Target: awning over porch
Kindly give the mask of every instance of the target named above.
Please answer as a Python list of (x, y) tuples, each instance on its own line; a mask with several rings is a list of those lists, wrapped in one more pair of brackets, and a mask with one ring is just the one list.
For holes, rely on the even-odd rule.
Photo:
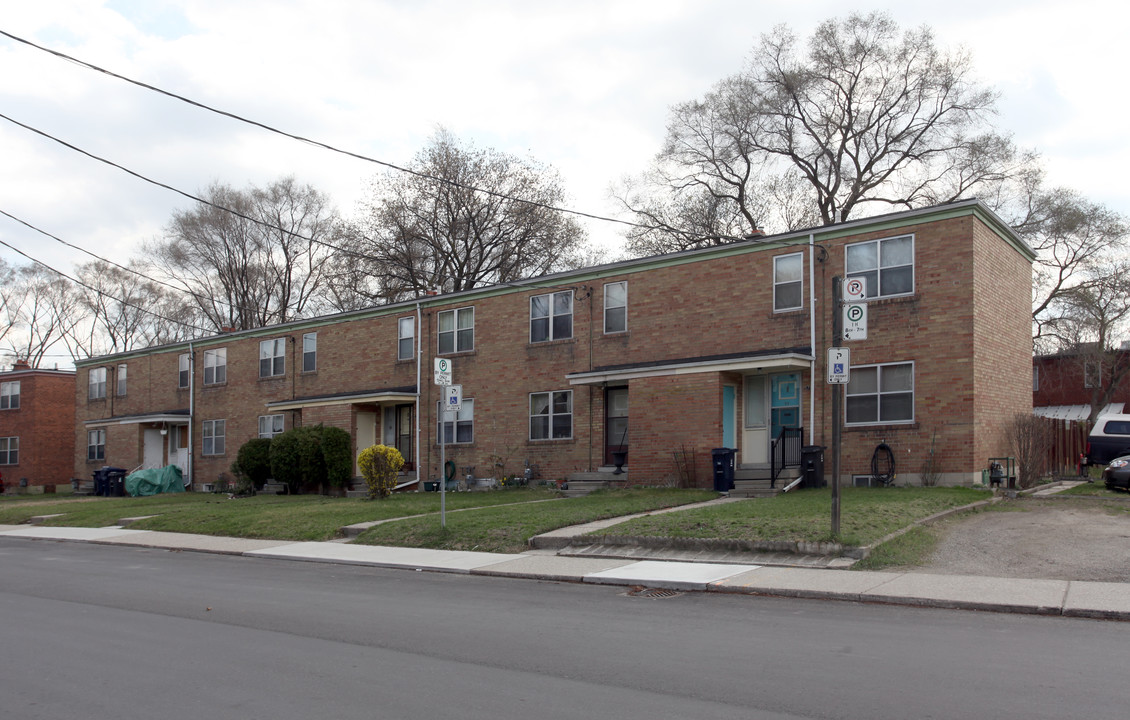
[(347, 404), (405, 402), (414, 402), (417, 396), (415, 386), (404, 386), (400, 387), (389, 388), (358, 392), (302, 397), (291, 400), (270, 402), (266, 404), (269, 409), (276, 410), (296, 410), (304, 408)]
[(123, 425), (149, 423), (185, 424), (189, 422), (189, 411), (187, 409), (162, 412), (85, 420), (84, 426), (94, 427), (118, 424)]
[(674, 359), (654, 362), (604, 366), (586, 372), (572, 373), (565, 375), (571, 385), (598, 385), (618, 383), (636, 378), (703, 373), (776, 371), (791, 369), (808, 369), (813, 359), (809, 347), (799, 347), (751, 353), (737, 353)]

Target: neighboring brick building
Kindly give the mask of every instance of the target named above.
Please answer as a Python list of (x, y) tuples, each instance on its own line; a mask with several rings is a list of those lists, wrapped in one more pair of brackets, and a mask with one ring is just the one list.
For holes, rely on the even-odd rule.
[(25, 478), (27, 486), (40, 488), (62, 484), (69, 485), (74, 468), (75, 410), (74, 397), (75, 371), (31, 369), (27, 364), (17, 361), (12, 371), (0, 372), (0, 474), (7, 489), (17, 488)]
[(852, 377), (845, 401), (842, 478), (868, 473), (873, 449), (883, 441), (895, 451), (900, 479), (914, 482), (931, 451), (945, 483), (978, 481), (988, 458), (1006, 454), (1003, 426), (1015, 413), (1031, 413), (1030, 289), (1032, 252), (978, 200), (955, 203), (686, 252), (621, 262), (523, 281), (78, 362), (76, 477), (106, 463), (126, 467), (175, 461), (189, 468), (195, 484), (214, 482), (246, 439), (321, 422), (350, 431), (357, 451), (377, 441), (397, 446), (432, 479), (440, 477), (437, 414), (441, 391), (433, 382), (433, 359), (447, 358), (462, 389), (466, 408), (448, 428), (447, 458), (486, 477), (501, 456), (512, 473), (529, 461), (547, 479), (611, 467), (613, 450), (625, 446), (632, 484), (667, 483), (676, 477), (676, 452), (693, 451), (699, 484), (711, 485), (710, 449), (734, 446), (743, 465), (767, 464), (772, 440), (783, 427), (804, 427), (803, 443), (830, 445), (832, 430), (825, 358), (832, 336), (832, 276), (867, 277), (869, 339), (851, 343)]
[(1130, 350), (1125, 348), (1105, 353), (1064, 353), (1036, 356), (1033, 361), (1033, 403), (1036, 414), (1067, 420), (1088, 420), (1091, 402), (1101, 402), (1102, 393), (1111, 382), (1111, 371), (1121, 378), (1105, 406), (1112, 412), (1121, 412), (1130, 401), (1130, 374), (1126, 374), (1126, 366), (1130, 361)]

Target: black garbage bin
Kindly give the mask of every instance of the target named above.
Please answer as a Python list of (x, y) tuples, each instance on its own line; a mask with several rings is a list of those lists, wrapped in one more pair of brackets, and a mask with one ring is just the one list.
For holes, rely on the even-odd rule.
[(101, 469), (93, 470), (94, 492), (95, 496), (105, 496), (106, 472), (105, 468)]
[(97, 494), (107, 497), (119, 497), (124, 496), (124, 479), (128, 471), (123, 468), (108, 466), (101, 468), (102, 478), (102, 492)]
[(826, 447), (818, 445), (809, 445), (801, 447), (801, 463), (803, 479), (803, 488), (820, 488), (825, 486), (823, 452)]
[(734, 488), (734, 450), (729, 448), (714, 448), (712, 452), (713, 475), (714, 481), (714, 490), (718, 492), (727, 492)]

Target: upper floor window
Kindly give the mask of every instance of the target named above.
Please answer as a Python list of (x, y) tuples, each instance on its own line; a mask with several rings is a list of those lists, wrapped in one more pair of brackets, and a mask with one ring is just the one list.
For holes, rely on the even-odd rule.
[(398, 360), (406, 360), (412, 358), (414, 351), (415, 317), (403, 317), (398, 320)]
[(1084, 388), (1093, 388), (1101, 386), (1102, 380), (1101, 363), (1094, 360), (1087, 360), (1084, 364)]
[(92, 400), (99, 399), (104, 399), (106, 396), (106, 384), (107, 372), (105, 367), (90, 369), (88, 376), (88, 399)]
[(568, 338), (572, 337), (573, 294), (571, 290), (530, 297), (530, 342), (534, 343)]
[(914, 420), (914, 375), (913, 362), (854, 367), (850, 368), (850, 380), (846, 390), (846, 424), (867, 424), (909, 422)]
[(438, 313), (438, 320), (439, 328), (438, 335), (439, 347), (438, 352), (441, 354), (470, 351), (474, 349), (474, 307), (467, 307), (454, 310), (443, 311)]
[(128, 366), (124, 364), (117, 365), (116, 394), (119, 396), (126, 396), (128, 388)]
[(19, 451), (19, 437), (2, 437), (0, 440), (0, 465), (17, 465), (19, 461), (18, 455)]
[(20, 406), (20, 381), (0, 382), (0, 409), (18, 409)]
[(627, 331), (627, 281), (609, 283), (604, 285), (604, 330), (605, 334), (623, 332)]
[(92, 461), (105, 460), (105, 450), (106, 438), (105, 429), (97, 429), (95, 430), (89, 430), (87, 434), (88, 438), (87, 460)]
[(898, 237), (853, 244), (846, 246), (846, 277), (860, 277), (866, 279), (866, 298), (876, 298), (910, 294), (914, 292), (914, 255), (913, 236)]
[(798, 253), (774, 257), (774, 311), (783, 311), (797, 309), (803, 307), (803, 253)]
[(204, 353), (204, 384), (207, 385), (226, 383), (226, 348), (218, 348), (220, 349), (206, 350)]
[(178, 361), (178, 388), (188, 388), (190, 380), (190, 355), (187, 353), (180, 355)]
[(555, 392), (530, 393), (530, 440), (557, 439), (568, 439), (572, 437), (572, 391), (553, 391)]
[(317, 369), (317, 333), (307, 333), (303, 335), (303, 358), (302, 372), (306, 373), (313, 372)]
[(209, 420), (202, 423), (202, 455), (222, 455), (225, 451), (226, 420)]
[(259, 416), (258, 421), (259, 426), (258, 437), (269, 439), (284, 432), (284, 416), (281, 414), (271, 415)]
[(1033, 392), (1039, 392), (1039, 366), (1033, 366)]
[(439, 430), (443, 435), (444, 444), (461, 443), (472, 443), (473, 441), (474, 399), (464, 398), (461, 403), (461, 409), (455, 412), (447, 411), (440, 412)]
[(270, 340), (260, 341), (259, 366), (259, 378), (281, 376), (285, 374), (285, 338), (278, 338)]

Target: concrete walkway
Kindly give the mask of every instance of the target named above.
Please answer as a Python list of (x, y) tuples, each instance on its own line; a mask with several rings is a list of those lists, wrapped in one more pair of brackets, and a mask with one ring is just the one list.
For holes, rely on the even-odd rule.
[(0, 537), (36, 541), (65, 541), (239, 555), (252, 558), (362, 565), (400, 569), (613, 585), (640, 588), (827, 599), (905, 605), (1109, 619), (1130, 621), (1130, 588), (1129, 584), (1049, 580), (1015, 579), (906, 573), (866, 572), (762, 565), (559, 555), (548, 549), (514, 554), (502, 554), (356, 545), (336, 542), (293, 542), (244, 539), (137, 530), (120, 527), (90, 528), (0, 525)]

